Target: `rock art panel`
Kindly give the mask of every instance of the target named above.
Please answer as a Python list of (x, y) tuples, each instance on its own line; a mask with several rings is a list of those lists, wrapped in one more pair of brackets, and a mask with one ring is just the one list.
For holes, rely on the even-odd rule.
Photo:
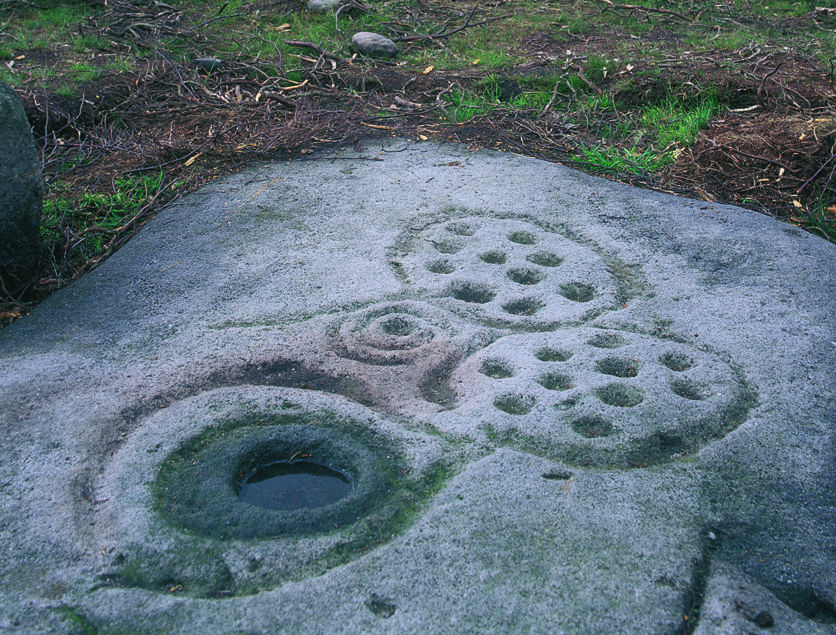
[(409, 286), (431, 294), (437, 302), (449, 310), (491, 326), (544, 330), (588, 320), (615, 306), (618, 283), (604, 258), (589, 246), (524, 218), (498, 218), (487, 215), (435, 218), (424, 225), (413, 224), (401, 241), (401, 259), (396, 261), (397, 269)]
[(587, 465), (637, 467), (674, 460), (716, 440), (743, 422), (755, 397), (739, 373), (715, 355), (675, 341), (641, 334), (607, 329), (581, 328), (557, 330), (551, 333), (505, 336), (467, 359), (451, 376), (451, 385), (459, 400), (447, 423), (461, 419), (482, 421), (491, 438), (519, 444), (571, 463)]
[[(638, 191), (516, 156), (396, 141), (371, 158), (356, 148), (314, 161), (258, 167), (227, 177), (166, 210), (101, 268), (63, 290), (0, 335), (0, 425), (1, 430), (0, 632), (675, 632), (782, 627), (788, 632), (833, 632), (833, 286), (833, 246), (742, 210)], [(754, 259), (711, 280), (686, 255), (722, 234), (725, 260)], [(264, 189), (281, 180), (282, 197)]]

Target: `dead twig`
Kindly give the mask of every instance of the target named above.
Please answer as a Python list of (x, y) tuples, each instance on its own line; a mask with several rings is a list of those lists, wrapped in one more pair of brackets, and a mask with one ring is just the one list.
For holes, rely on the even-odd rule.
[(591, 89), (595, 91), (600, 95), (604, 94), (603, 93), (602, 89), (593, 83), (585, 76), (583, 68), (579, 65), (569, 64), (569, 68), (575, 70), (579, 78)]
[(295, 40), (287, 40), (285, 43), (290, 46), (303, 47), (311, 49), (328, 59), (343, 63), (349, 63), (350, 60), (336, 55), (309, 41)]
[(692, 22), (692, 19), (678, 12), (668, 9), (642, 6), (626, 4), (617, 4), (609, 0), (601, 0), (608, 6), (603, 10), (605, 11), (611, 8), (614, 9), (620, 9), (641, 12), (654, 13), (672, 16), (687, 22)]
[(272, 91), (267, 91), (260, 93), (265, 97), (275, 101), (291, 109), (295, 109), (296, 105), (293, 101), (283, 96), (279, 93)]
[(711, 139), (707, 141), (716, 149), (721, 150), (721, 149), (730, 151), (745, 157), (769, 163), (782, 168), (789, 172), (794, 173), (798, 171), (781, 162), (770, 158), (758, 155), (754, 155), (738, 149), (726, 144), (718, 144)]
[(796, 190), (797, 193), (801, 193), (835, 158), (836, 160), (836, 154), (832, 154), (815, 172), (803, 185)]
[(463, 26), (457, 28), (448, 32), (446, 26), (441, 30), (435, 33), (415, 36), (401, 36), (394, 39), (394, 41), (401, 42), (414, 42), (426, 40), (442, 39), (446, 39), (466, 29), (484, 25), (493, 22), (512, 17), (512, 13), (487, 19), (471, 25), (471, 21), (479, 5), (475, 5), (470, 12)]
[(783, 65), (783, 61), (777, 65), (775, 69), (766, 74), (761, 80), (758, 86), (756, 93), (757, 98), (760, 100), (764, 86), (767, 79), (773, 75), (778, 72)]
[(539, 117), (541, 117), (547, 113), (551, 108), (555, 101), (558, 95), (558, 89), (561, 82), (564, 78), (565, 74), (558, 78), (555, 82), (551, 97), (547, 104), (544, 107), (539, 114)]

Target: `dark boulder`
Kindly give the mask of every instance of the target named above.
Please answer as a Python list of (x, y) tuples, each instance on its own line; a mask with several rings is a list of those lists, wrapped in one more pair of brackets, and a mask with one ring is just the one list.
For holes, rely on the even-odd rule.
[(20, 100), (13, 90), (0, 82), (0, 281), (6, 292), (15, 294), (35, 276), (39, 253), (39, 231), (44, 187), (41, 172), (41, 165), (27, 118)]

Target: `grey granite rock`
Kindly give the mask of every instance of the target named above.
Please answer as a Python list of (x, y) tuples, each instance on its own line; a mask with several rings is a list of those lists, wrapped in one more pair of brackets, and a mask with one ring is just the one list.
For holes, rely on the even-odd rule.
[(216, 70), (222, 66), (223, 60), (213, 57), (203, 57), (192, 60), (191, 64), (199, 68), (208, 72)]
[(373, 57), (392, 57), (398, 54), (399, 50), (398, 46), (391, 40), (378, 34), (370, 32), (357, 32), (352, 38), (352, 43), (359, 52), (365, 55)]
[(39, 255), (39, 226), (42, 207), (43, 185), (39, 160), (29, 124), (21, 103), (14, 90), (0, 82), (0, 281), (12, 294), (31, 279), (34, 274)]
[(323, 12), (335, 9), (341, 5), (345, 0), (307, 0), (306, 6), (308, 10)]
[[(831, 243), (751, 211), (628, 187), (556, 165), (508, 154), (392, 139), (280, 164), (257, 165), (223, 178), (163, 211), (103, 265), (0, 332), (0, 632), (461, 633), (836, 632), (836, 515), (833, 494), (836, 477), (836, 251)], [(338, 471), (353, 488), (337, 501), (310, 508), (266, 509), (237, 495), (255, 475), (302, 460)]]
[(809, 597), (805, 615), (790, 608), (769, 591), (732, 566), (716, 558), (709, 570), (698, 628), (694, 630), (694, 635), (711, 635), (718, 634), (739, 635), (781, 633), (795, 633), (824, 634), (833, 632), (832, 622), (828, 623), (828, 617), (818, 611), (813, 597)]

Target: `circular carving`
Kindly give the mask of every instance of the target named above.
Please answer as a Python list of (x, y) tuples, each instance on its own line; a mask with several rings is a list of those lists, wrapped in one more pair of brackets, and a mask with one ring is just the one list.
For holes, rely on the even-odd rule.
[(544, 347), (539, 349), (535, 353), (535, 357), (539, 360), (545, 362), (564, 362), (571, 358), (573, 354), (571, 351), (557, 349), (549, 347)]
[(494, 379), (499, 379), (511, 377), (514, 373), (512, 366), (500, 360), (490, 359), (485, 359), (480, 368), (480, 372), (485, 375)]
[[(353, 439), (328, 428), (306, 424), (311, 415), (298, 414), (281, 423), (268, 419), (257, 427), (245, 425), (235, 421), (223, 422), (227, 430), (222, 438), (217, 438), (215, 429), (192, 439), (162, 465), (155, 486), (163, 515), (171, 522), (194, 533), (223, 538), (254, 538), (294, 534), (314, 533), (349, 524), (365, 513), (390, 485), (379, 470), (379, 462), (371, 452)], [(268, 510), (245, 502), (237, 495), (243, 480), (258, 466), (299, 457), (322, 464), (337, 466), (350, 477), (355, 487), (348, 496), (332, 504), (317, 508), (280, 511)]]
[[(434, 348), (444, 344), (458, 332), (446, 314), (431, 305), (419, 302), (406, 301), (380, 304), (340, 317), (329, 330), (331, 346), (340, 357), (378, 365), (394, 365), (411, 363), (417, 359), (428, 356)], [(482, 290), (471, 290), (477, 296)], [(460, 289), (463, 296), (468, 289)]]
[(596, 361), (596, 370), (600, 373), (624, 378), (637, 376), (639, 369), (639, 360), (622, 357), (607, 357)]
[[(162, 591), (174, 586), (187, 594), (207, 597), (258, 592), (293, 578), (321, 573), (326, 567), (351, 560), (407, 526), (404, 519), (428, 493), (425, 477), (441, 453), (433, 439), (407, 431), (342, 398), (308, 391), (267, 387), (246, 386), (215, 390), (177, 402), (149, 417), (116, 455), (96, 487), (102, 504), (96, 515), (100, 541), (107, 546), (110, 569), (105, 577), (121, 586), (133, 586)], [(263, 467), (307, 465), (309, 474), (335, 476), (351, 484), (341, 493), (274, 506), (248, 502), (241, 494), (246, 481), (252, 482)], [(405, 448), (418, 441), (430, 451), (430, 460), (416, 464)]]
[[(640, 334), (602, 329), (576, 328), (551, 333), (512, 335), (498, 340), (466, 360), (454, 374), (450, 383), (458, 388), (459, 406), (447, 416), (451, 426), (461, 422), (481, 421), (499, 437), (565, 461), (605, 466), (639, 466), (667, 461), (693, 451), (741, 424), (751, 404), (751, 393), (730, 366), (712, 354), (681, 343)], [(496, 369), (513, 368), (513, 375), (496, 373)]]
[[(540, 330), (587, 320), (617, 305), (615, 299), (617, 283), (603, 257), (587, 245), (523, 219), (472, 216), (458, 219), (432, 222), (402, 241), (403, 254), (398, 254), (398, 272), (408, 284), (429, 292), (446, 308), (464, 317), (474, 318), (492, 326), (526, 326)], [(439, 261), (439, 252), (446, 255)]]
[(494, 406), (498, 409), (510, 415), (521, 415), (528, 414), (531, 410), (536, 402), (533, 396), (525, 394), (506, 394), (498, 397), (494, 400)]

